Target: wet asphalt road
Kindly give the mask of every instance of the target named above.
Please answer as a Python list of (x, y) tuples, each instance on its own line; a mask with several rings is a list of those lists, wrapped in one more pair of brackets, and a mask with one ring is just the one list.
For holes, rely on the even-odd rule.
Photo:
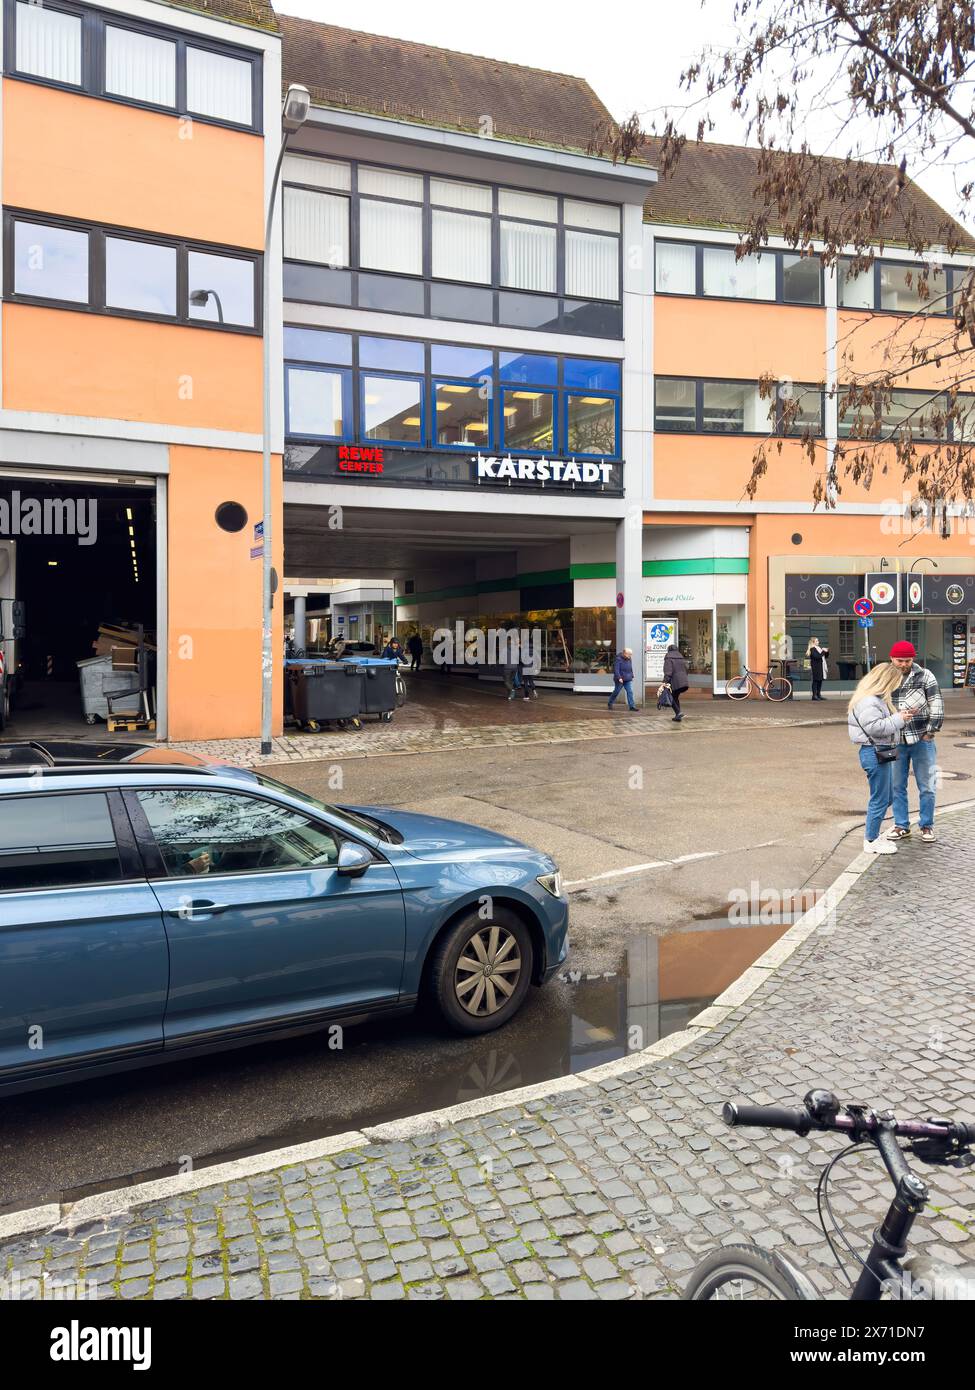
[[(686, 724), (644, 737), (345, 761), (341, 794), (328, 789), (336, 764), (299, 764), (273, 773), (330, 800), (394, 804), (475, 822), (510, 833), (554, 854), (573, 888), (571, 969), (585, 977), (577, 986), (560, 980), (532, 994), (520, 1017), (499, 1033), (473, 1041), (444, 1036), (422, 1018), (409, 1017), (348, 1029), (337, 1051), (319, 1034), (0, 1101), (0, 1208), (22, 1206), (251, 1151), (295, 1142), (521, 1085), (620, 1054), (619, 1021), (627, 1016), (618, 985), (629, 943), (631, 975), (641, 939), (696, 929), (708, 919), (727, 917), (728, 893), (775, 889), (784, 895), (808, 883), (826, 886), (852, 857), (849, 845), (835, 853), (838, 842), (862, 817), (865, 787), (843, 727), (735, 729), (697, 734)], [(950, 727), (939, 740), (939, 758), (947, 773), (941, 801), (963, 800), (974, 793), (966, 780), (975, 770), (971, 741)], [(690, 970), (668, 957), (673, 978), (685, 981), (682, 998), (705, 997), (723, 986), (698, 961)], [(683, 1003), (671, 1000), (661, 1030), (682, 1026)], [(661, 861), (664, 865), (601, 880), (596, 876)], [(701, 936), (713, 954), (714, 937)]]

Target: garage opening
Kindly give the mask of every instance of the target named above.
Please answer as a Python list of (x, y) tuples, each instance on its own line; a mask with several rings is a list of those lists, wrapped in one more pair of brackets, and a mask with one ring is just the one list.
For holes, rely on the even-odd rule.
[(26, 476), (18, 478), (0, 477), (0, 652), (4, 661), (0, 683), (0, 736), (4, 741), (114, 733), (151, 738), (155, 715), (156, 601), (156, 538), (155, 489), (151, 480), (99, 485)]

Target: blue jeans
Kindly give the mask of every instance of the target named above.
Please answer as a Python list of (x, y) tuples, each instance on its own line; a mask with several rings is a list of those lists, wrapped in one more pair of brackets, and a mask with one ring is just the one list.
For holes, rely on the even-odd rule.
[(894, 765), (893, 788), (894, 821), (896, 825), (905, 828), (910, 827), (910, 817), (908, 805), (908, 785), (912, 765), (919, 794), (920, 809), (919, 823), (922, 828), (932, 827), (934, 822), (937, 760), (936, 745), (933, 740), (899, 745), (897, 761)]
[(865, 838), (869, 843), (875, 840), (879, 837), (881, 825), (892, 799), (893, 763), (880, 763), (872, 746), (862, 745), (859, 750), (860, 763), (867, 776), (870, 793), (866, 817)]
[(621, 690), (625, 691), (628, 705), (631, 710), (636, 708), (632, 687), (632, 679), (627, 681), (614, 680), (614, 689), (607, 706), (611, 709)]

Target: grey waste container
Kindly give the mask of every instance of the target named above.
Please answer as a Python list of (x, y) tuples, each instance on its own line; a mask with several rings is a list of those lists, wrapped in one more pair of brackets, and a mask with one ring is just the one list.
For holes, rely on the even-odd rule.
[(350, 724), (359, 728), (360, 683), (355, 669), (346, 664), (324, 660), (294, 660), (286, 663), (287, 677), (289, 683), (291, 707), (297, 724), (311, 732), (317, 732), (323, 723), (335, 723), (342, 728)]
[(396, 704), (396, 675), (399, 664), (396, 659), (357, 657), (344, 659), (343, 664), (354, 665), (358, 671), (361, 684), (360, 713), (376, 715), (383, 721), (391, 720)]

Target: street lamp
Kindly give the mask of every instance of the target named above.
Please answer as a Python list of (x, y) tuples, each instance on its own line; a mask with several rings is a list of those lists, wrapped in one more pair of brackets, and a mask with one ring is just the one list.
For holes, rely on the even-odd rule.
[(921, 557), (917, 557), (912, 563), (909, 569), (908, 574), (912, 573), (915, 565), (922, 561), (929, 561), (935, 568), (939, 567), (936, 561), (929, 557)]
[(271, 310), (270, 297), (271, 278), (269, 269), (276, 198), (288, 136), (301, 128), (310, 113), (311, 95), (307, 88), (299, 84), (292, 84), (287, 88), (282, 109), (282, 135), (268, 196), (265, 226), (263, 280), (262, 336), (263, 340), (263, 401), (262, 412), (263, 434), (263, 536), (262, 637), (262, 690), (261, 755), (269, 755), (272, 749), (273, 669), (272, 626), (272, 486), (271, 463), (271, 346), (269, 330)]
[(217, 320), (222, 326), (225, 321), (220, 297), (217, 291), (212, 289), (199, 289), (191, 292), (189, 298), (190, 304), (196, 307), (205, 307), (211, 295), (214, 300), (217, 312)]

